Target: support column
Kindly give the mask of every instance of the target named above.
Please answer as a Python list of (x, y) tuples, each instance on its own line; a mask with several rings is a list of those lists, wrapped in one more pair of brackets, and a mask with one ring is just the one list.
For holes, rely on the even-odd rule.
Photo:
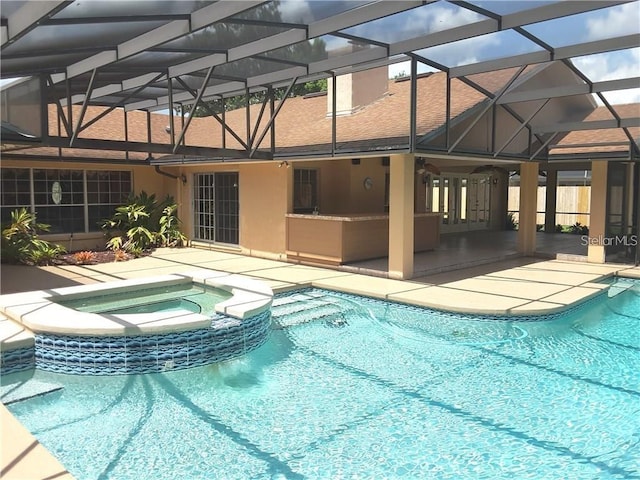
[(519, 227), (517, 241), (518, 252), (530, 256), (534, 254), (536, 247), (536, 227), (537, 205), (538, 176), (539, 168), (538, 162), (523, 162), (520, 167), (520, 188)]
[(606, 231), (607, 189), (607, 172), (608, 170), (606, 161), (592, 161), (591, 189), (590, 208), (589, 233), (589, 241), (587, 251), (587, 261), (593, 263), (605, 263), (605, 242), (600, 240), (605, 238)]
[(555, 233), (557, 204), (557, 170), (553, 169), (547, 170), (546, 185), (545, 216), (545, 220), (544, 229), (545, 233)]
[(389, 235), (389, 277), (397, 279), (410, 279), (413, 275), (414, 251), (414, 201), (415, 167), (414, 155), (410, 154), (391, 155), (390, 162)]

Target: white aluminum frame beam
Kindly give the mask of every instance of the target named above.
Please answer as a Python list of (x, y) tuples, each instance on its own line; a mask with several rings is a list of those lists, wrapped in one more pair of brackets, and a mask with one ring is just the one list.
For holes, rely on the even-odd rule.
[[(632, 0), (622, 1), (562, 1), (502, 16), (499, 21), (493, 18), (484, 19), (470, 24), (464, 25), (395, 43), (390, 45), (390, 55), (400, 54), (446, 44), (491, 33), (566, 16), (578, 14), (626, 3)], [(535, 63), (527, 60), (528, 64)]]
[(634, 34), (624, 36), (582, 43), (574, 45), (558, 48), (553, 52), (549, 52), (545, 50), (525, 54), (509, 56), (487, 61), (455, 67), (452, 67), (450, 71), (453, 78), (463, 76), (467, 76), (479, 73), (483, 73), (527, 64), (540, 63), (599, 53), (632, 48), (640, 46), (640, 35)]
[(220, 0), (220, 1), (191, 13), (190, 20), (175, 20), (152, 30), (134, 39), (121, 43), (115, 50), (105, 51), (71, 65), (66, 70), (66, 78), (72, 78), (92, 70), (102, 67), (144, 51), (147, 49), (175, 39), (211, 24), (222, 20), (228, 17), (264, 3), (264, 0), (246, 0), (242, 1), (230, 0)]
[(559, 1), (549, 4), (512, 13), (502, 17), (502, 28), (506, 29), (515, 27), (578, 14), (600, 9), (611, 7), (630, 2), (632, 0), (614, 1), (602, 1), (590, 0), (588, 1)]
[(1, 45), (3, 47), (12, 43), (20, 37), (26, 34), (37, 26), (43, 18), (52, 16), (73, 2), (73, 0), (51, 0), (47, 1), (32, 1), (26, 3), (13, 13), (7, 17), (7, 25), (3, 27), (0, 35)]
[(619, 120), (614, 119), (606, 120), (601, 120), (581, 122), (562, 122), (532, 127), (532, 132), (538, 134), (556, 132), (568, 132), (582, 130), (590, 130), (611, 129), (635, 127), (640, 127), (640, 117), (636, 117), (634, 118), (623, 118)]
[(512, 92), (507, 92), (498, 102), (498, 104), (503, 104), (545, 99), (593, 93), (630, 89), (640, 87), (640, 77), (629, 78), (612, 80), (597, 82), (591, 84), (575, 85), (566, 85), (547, 88)]
[[(309, 25), (307, 31), (303, 28), (296, 28), (262, 39), (229, 49), (226, 54), (217, 53), (168, 67), (168, 78), (173, 78), (251, 56), (260, 54), (369, 21), (421, 6), (429, 2), (422, 0), (403, 0), (394, 2), (381, 1), (359, 7), (326, 19), (320, 20)], [(264, 1), (240, 2), (233, 0), (222, 0), (191, 14), (191, 31), (198, 29), (237, 13), (262, 3)], [(103, 52), (69, 67), (74, 74), (79, 74), (121, 59), (120, 46), (117, 51)], [(154, 30), (149, 37), (146, 48), (171, 40), (171, 31), (158, 32)], [(358, 62), (384, 58), (382, 56), (370, 53)], [(309, 73), (315, 73), (326, 70), (320, 63), (315, 70), (309, 69)], [(127, 46), (126, 51), (132, 55), (139, 52), (132, 46)], [(101, 87), (111, 94), (117, 92), (111, 86)], [(64, 80), (64, 76), (54, 77), (54, 83)], [(204, 12), (207, 22), (200, 18), (199, 12)], [(211, 16), (212, 7), (215, 7), (216, 16)], [(158, 99), (157, 105), (163, 104), (163, 97)], [(339, 63), (335, 57), (328, 63)], [(73, 100), (83, 101), (83, 97), (79, 96)], [(354, 60), (348, 60), (345, 66), (352, 64)], [(136, 105), (152, 105), (144, 102)], [(194, 25), (194, 16), (199, 20)], [(192, 99), (189, 94), (184, 99)], [(221, 10), (218, 6), (226, 6)], [(388, 56), (385, 48), (385, 58)]]
[(421, 0), (396, 0), (394, 1), (380, 1), (364, 5), (324, 19), (315, 22), (309, 25), (308, 32), (309, 38), (315, 38), (332, 32), (349, 28), (354, 26), (398, 13), (431, 3), (436, 0), (423, 1)]

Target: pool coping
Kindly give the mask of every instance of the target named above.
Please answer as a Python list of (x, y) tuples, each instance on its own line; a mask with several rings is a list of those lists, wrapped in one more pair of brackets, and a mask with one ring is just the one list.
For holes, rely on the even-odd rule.
[(130, 335), (143, 335), (176, 332), (210, 327), (212, 323), (211, 316), (187, 312), (168, 312), (133, 314), (97, 314), (77, 311), (59, 304), (52, 300), (67, 299), (162, 286), (168, 286), (194, 282), (232, 292), (232, 297), (216, 305), (216, 312), (240, 320), (257, 315), (269, 309), (273, 298), (273, 290), (263, 282), (245, 276), (210, 270), (195, 270), (187, 273), (166, 275), (77, 286), (4, 295), (0, 296), (0, 311), (7, 317), (21, 323), (32, 332), (56, 334), (125, 336)]

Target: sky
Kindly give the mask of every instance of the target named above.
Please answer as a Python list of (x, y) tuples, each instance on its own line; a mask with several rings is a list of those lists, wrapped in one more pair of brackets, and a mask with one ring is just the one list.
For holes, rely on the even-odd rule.
[[(610, 38), (615, 35), (640, 34), (640, 6), (636, 3), (629, 3), (610, 8), (525, 27), (530, 32), (538, 36), (547, 43), (556, 48), (570, 45), (581, 41), (586, 42)], [(524, 38), (517, 39), (518, 34), (503, 32), (459, 42), (455, 45), (447, 45), (423, 50), (421, 54), (443, 60), (447, 66), (453, 66), (491, 59), (504, 55), (537, 51), (541, 49)], [(640, 77), (640, 47), (623, 50), (574, 58), (573, 63), (593, 82), (622, 78)], [(482, 18), (471, 13), (463, 15), (445, 15), (444, 7), (442, 12), (433, 12), (429, 21), (450, 27)], [(640, 102), (640, 88), (605, 93), (606, 100), (614, 104)], [(403, 62), (390, 66), (390, 78), (401, 72), (409, 73), (410, 69), (410, 62)], [(434, 70), (421, 65), (418, 71), (430, 71)], [(493, 2), (485, 2), (489, 8)]]

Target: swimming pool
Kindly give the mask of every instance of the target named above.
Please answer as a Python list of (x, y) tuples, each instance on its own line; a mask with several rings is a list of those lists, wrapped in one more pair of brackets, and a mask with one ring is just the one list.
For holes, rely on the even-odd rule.
[(189, 283), (173, 284), (158, 288), (148, 288), (140, 291), (130, 290), (113, 294), (86, 296), (65, 300), (55, 301), (60, 305), (83, 312), (106, 314), (135, 314), (186, 310), (192, 313), (204, 313), (212, 314), (216, 312), (215, 305), (232, 297), (232, 293), (218, 288), (209, 287), (203, 284)]
[(485, 318), (473, 320), (450, 314), (313, 289), (276, 296), (271, 314), (276, 326), (267, 342), (241, 359), (177, 372), (109, 377), (81, 377), (35, 372), (34, 379), (65, 385), (61, 391), (9, 405), (10, 410), (79, 479), (115, 479), (380, 478), (531, 479), (640, 478), (640, 392), (638, 376), (640, 369), (640, 283), (627, 282), (613, 288), (614, 297), (601, 296), (564, 314), (537, 321), (508, 321)]

